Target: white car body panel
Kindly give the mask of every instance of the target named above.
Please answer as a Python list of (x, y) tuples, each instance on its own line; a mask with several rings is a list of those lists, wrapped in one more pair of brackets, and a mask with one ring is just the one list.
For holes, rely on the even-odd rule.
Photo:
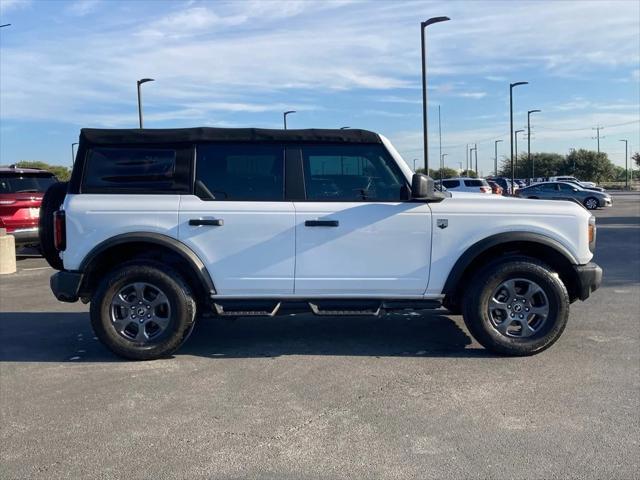
[(452, 198), (431, 204), (432, 216), (434, 224), (440, 219), (447, 219), (448, 227), (444, 229), (433, 228), (431, 274), (427, 291), (428, 296), (441, 292), (448, 276), (459, 257), (470, 247), (485, 238), (501, 233), (528, 232), (543, 235), (559, 242), (573, 255), (580, 264), (588, 263), (593, 255), (588, 246), (588, 222), (591, 215), (580, 206), (570, 202), (559, 202), (551, 200), (539, 200), (508, 198), (498, 201), (493, 200), (493, 196), (465, 196), (453, 194)]
[[(207, 268), (213, 280), (218, 294), (222, 295), (267, 296), (292, 295), (294, 290), (295, 244), (295, 212), (292, 202), (204, 201), (193, 195), (182, 195), (180, 209), (178, 239), (195, 252)], [(191, 226), (188, 221), (193, 218), (220, 219), (225, 223), (221, 226)]]
[(66, 215), (66, 235), (68, 240), (66, 249), (61, 255), (66, 270), (77, 270), (88, 253), (99, 244), (117, 235), (128, 233), (159, 233), (178, 240), (178, 215), (180, 195), (116, 194), (67, 194), (63, 205)]
[[(357, 202), (296, 202), (296, 265), (295, 294), (305, 296), (342, 296), (355, 297), (366, 296), (381, 297), (421, 297), (426, 289), (430, 265), (431, 217), (429, 204), (404, 202), (392, 203)], [(305, 227), (305, 220), (330, 220), (338, 220), (338, 227)]]

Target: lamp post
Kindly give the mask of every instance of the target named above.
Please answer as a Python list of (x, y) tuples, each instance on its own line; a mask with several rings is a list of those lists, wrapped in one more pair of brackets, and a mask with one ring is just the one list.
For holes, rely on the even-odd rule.
[(443, 172), (445, 164), (444, 158), (449, 154), (446, 153), (442, 153), (440, 156), (440, 182), (442, 183)]
[(442, 180), (442, 142), (441, 121), (441, 107), (442, 106), (438, 105), (438, 122), (439, 144), (439, 148), (440, 170), (440, 180)]
[(479, 176), (478, 163), (477, 148), (477, 144), (474, 144), (474, 148), (475, 164), (475, 171), (477, 176)]
[(629, 188), (629, 183), (628, 185), (629, 180), (628, 159), (628, 140), (626, 139), (622, 139), (624, 140), (620, 140), (620, 141), (625, 143), (625, 189), (628, 190)]
[(422, 63), (422, 79), (423, 113), (423, 137), (424, 159), (424, 167), (426, 172), (428, 172), (429, 165), (428, 160), (428, 131), (427, 124), (428, 126), (427, 117), (427, 83), (426, 60), (426, 53), (425, 30), (429, 25), (450, 20), (450, 18), (445, 16), (433, 17), (425, 21), (421, 22), (421, 41)]
[(75, 162), (75, 154), (74, 147), (80, 143), (76, 142), (71, 144), (72, 162), (72, 166)]
[(413, 159), (413, 170), (415, 174), (416, 171), (416, 163), (417, 159)]
[[(517, 159), (518, 155), (517, 138), (518, 133), (524, 132), (526, 130), (522, 129), (519, 129), (514, 132), (515, 144), (515, 168), (517, 171)], [(514, 180), (515, 176), (513, 169), (512, 172), (512, 185)]]
[(513, 185), (515, 179), (514, 164), (514, 155), (513, 157), (514, 149), (514, 142), (513, 119), (513, 88), (517, 86), (524, 85), (528, 84), (528, 82), (516, 82), (514, 83), (510, 83), (510, 94), (509, 98), (510, 106), (510, 142), (511, 156), (510, 160), (511, 164), (511, 180)]
[(287, 111), (283, 113), (283, 118), (284, 128), (286, 131), (287, 127), (287, 115), (292, 114), (297, 112), (295, 111)]
[(0, 28), (11, 26), (11, 24), (9, 23), (7, 24), (0, 25)]
[(476, 147), (474, 143), (474, 147), (471, 148), (469, 157), (470, 159), (470, 163), (469, 167), (467, 171), (467, 175), (469, 175), (470, 170), (471, 172), (471, 168), (473, 165), (473, 152), (476, 151), (477, 151), (477, 145)]
[(148, 78), (142, 78), (144, 79), (137, 80), (137, 94), (138, 104), (139, 124), (139, 128), (142, 129), (143, 127), (142, 104), (141, 97), (141, 85), (145, 83), (154, 81), (154, 79)]
[(531, 180), (533, 181), (535, 171), (534, 168), (534, 164), (531, 157), (531, 134), (530, 117), (532, 113), (542, 112), (538, 109), (533, 110), (529, 110), (527, 113), (527, 140), (528, 162), (531, 168)]
[(498, 174), (498, 167), (497, 160), (498, 162), (497, 144), (501, 142), (503, 142), (503, 140), (495, 140), (494, 143), (495, 154), (494, 159), (494, 174), (497, 178)]

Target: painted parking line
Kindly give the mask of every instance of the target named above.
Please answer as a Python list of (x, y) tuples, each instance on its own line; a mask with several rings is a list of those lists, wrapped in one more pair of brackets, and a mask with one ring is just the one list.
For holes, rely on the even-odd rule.
[(31, 268), (27, 268), (21, 269), (18, 271), (32, 271), (41, 270), (50, 269), (50, 267), (35, 267)]

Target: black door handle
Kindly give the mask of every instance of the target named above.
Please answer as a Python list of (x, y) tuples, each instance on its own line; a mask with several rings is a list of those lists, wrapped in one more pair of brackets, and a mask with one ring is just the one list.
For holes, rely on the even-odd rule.
[(339, 221), (337, 220), (306, 220), (305, 222), (305, 226), (310, 227), (338, 227), (339, 225)]
[(223, 219), (190, 219), (189, 221), (189, 225), (194, 226), (222, 226), (225, 224), (224, 223)]

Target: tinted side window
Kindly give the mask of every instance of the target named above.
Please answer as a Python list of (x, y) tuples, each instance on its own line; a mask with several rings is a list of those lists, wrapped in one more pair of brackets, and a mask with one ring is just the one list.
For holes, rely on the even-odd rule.
[(45, 192), (49, 186), (56, 182), (56, 178), (52, 176), (21, 174), (23, 175), (12, 175), (0, 176), (0, 193), (4, 194), (8, 193)]
[(406, 197), (407, 185), (402, 172), (383, 146), (379, 145), (320, 145), (302, 147), (306, 192), (308, 200), (327, 201), (371, 201), (396, 202), (401, 201)]
[(443, 180), (443, 185), (447, 188), (457, 188), (459, 185), (459, 181), (457, 180)]
[(470, 187), (476, 187), (487, 186), (488, 184), (483, 180), (464, 180), (465, 186)]
[(557, 191), (556, 185), (551, 183), (547, 183), (549, 184), (544, 184), (540, 186), (540, 189), (543, 191)]
[(257, 144), (202, 144), (197, 147), (196, 154), (196, 193), (202, 200), (241, 201), (280, 201), (284, 199), (284, 147), (279, 145)]
[(567, 192), (572, 191), (573, 191), (574, 188), (577, 188), (573, 185), (565, 184), (558, 184), (559, 190)]
[(189, 187), (187, 181), (189, 167), (178, 168), (176, 163), (177, 153), (175, 149), (154, 148), (116, 147), (103, 148), (97, 147), (89, 150), (84, 171), (83, 192), (94, 193), (120, 191), (134, 193), (181, 193)]

